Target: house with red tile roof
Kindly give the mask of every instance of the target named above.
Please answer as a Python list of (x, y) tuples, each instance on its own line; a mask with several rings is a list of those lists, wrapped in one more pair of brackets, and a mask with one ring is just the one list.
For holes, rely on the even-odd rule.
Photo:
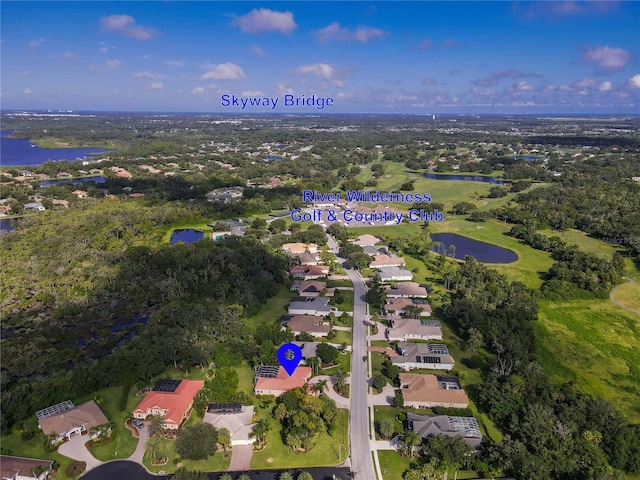
[(168, 429), (175, 430), (188, 418), (188, 414), (192, 406), (194, 398), (204, 385), (204, 381), (186, 380), (182, 380), (178, 386), (173, 392), (163, 391), (153, 391), (149, 392), (138, 406), (133, 412), (133, 417), (139, 419), (144, 419), (153, 415), (159, 415), (163, 417), (163, 426)]
[(256, 378), (254, 389), (255, 394), (279, 396), (294, 388), (302, 387), (308, 382), (312, 375), (312, 371), (310, 367), (298, 366), (290, 377), (283, 367), (279, 366), (276, 375), (268, 369), (275, 369), (271, 367), (262, 368), (263, 372), (259, 369)]

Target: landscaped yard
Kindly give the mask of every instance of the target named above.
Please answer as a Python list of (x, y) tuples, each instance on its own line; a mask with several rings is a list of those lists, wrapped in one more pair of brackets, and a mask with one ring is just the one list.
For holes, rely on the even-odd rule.
[(290, 447), (283, 444), (280, 433), (280, 422), (270, 417), (270, 411), (258, 410), (258, 418), (268, 418), (271, 428), (267, 436), (267, 445), (263, 451), (254, 452), (251, 463), (251, 469), (295, 468), (306, 467), (332, 466), (343, 462), (348, 455), (349, 450), (348, 429), (348, 411), (339, 409), (339, 414), (335, 421), (336, 427), (332, 435), (325, 434), (318, 440), (317, 444), (311, 451), (302, 453), (294, 453)]
[[(230, 460), (230, 454), (228, 458), (223, 458), (223, 451), (221, 450), (205, 460), (180, 460), (182, 466), (190, 470), (209, 471), (228, 471)], [(143, 462), (145, 466), (150, 472), (155, 473), (162, 471), (168, 473), (172, 473), (176, 471), (178, 467), (176, 459), (179, 459), (179, 455), (176, 453), (175, 448), (176, 441), (171, 439), (162, 439), (162, 446), (163, 454), (168, 457), (168, 461), (166, 465), (156, 466), (151, 465), (150, 460), (146, 454)]]
[[(402, 473), (408, 469), (411, 462), (395, 451), (390, 450), (388, 451), (378, 451), (378, 455), (380, 466), (384, 480), (403, 480)], [(478, 478), (477, 473), (473, 471), (459, 470), (457, 473), (457, 479), (473, 479)], [(451, 479), (455, 478), (455, 472), (450, 471), (448, 477)]]
[(287, 287), (282, 286), (277, 295), (269, 299), (266, 304), (262, 305), (258, 311), (247, 319), (247, 323), (255, 327), (256, 326), (262, 323), (279, 321), (282, 315), (287, 315), (287, 308), (292, 298), (296, 296), (296, 292), (290, 292)]

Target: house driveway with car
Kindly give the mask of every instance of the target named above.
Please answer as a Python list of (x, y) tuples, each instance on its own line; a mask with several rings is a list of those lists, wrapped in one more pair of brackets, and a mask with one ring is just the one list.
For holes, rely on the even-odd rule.
[(59, 446), (58, 453), (77, 461), (81, 461), (86, 463), (86, 472), (104, 463), (95, 458), (86, 447), (85, 443), (89, 441), (90, 437), (87, 435), (73, 435), (68, 441)]
[(147, 425), (143, 424), (144, 426), (140, 428), (135, 427), (131, 427), (137, 430), (139, 440), (137, 446), (135, 450), (128, 460), (135, 462), (143, 466), (143, 458), (145, 451), (145, 446), (147, 441), (149, 437)]

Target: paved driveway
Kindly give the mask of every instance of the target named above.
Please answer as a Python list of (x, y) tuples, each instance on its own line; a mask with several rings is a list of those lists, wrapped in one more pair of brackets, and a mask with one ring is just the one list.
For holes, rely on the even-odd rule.
[[(323, 393), (335, 401), (338, 408), (342, 408), (347, 409), (350, 407), (350, 399), (343, 397), (334, 391), (333, 386), (333, 377), (324, 375), (320, 375), (312, 378), (309, 382), (311, 384), (315, 384), (322, 380), (327, 380), (327, 386)], [(350, 377), (347, 377), (346, 382), (349, 383), (350, 381)]]
[[(245, 471), (250, 470), (250, 465), (253, 452), (253, 445), (237, 445), (232, 447), (231, 461), (230, 462), (229, 471)], [(218, 452), (215, 454), (223, 454)]]
[[(137, 428), (139, 438), (138, 443), (136, 449), (133, 453), (129, 458), (129, 460), (138, 463), (142, 465), (143, 458), (145, 451), (145, 445), (149, 437), (148, 430), (148, 425), (145, 424), (145, 428)], [(131, 431), (127, 429), (126, 434), (132, 435)]]
[(84, 444), (90, 440), (89, 435), (74, 435), (69, 441), (64, 443), (57, 449), (60, 454), (78, 461), (86, 462), (86, 472), (102, 464), (102, 462), (93, 457)]

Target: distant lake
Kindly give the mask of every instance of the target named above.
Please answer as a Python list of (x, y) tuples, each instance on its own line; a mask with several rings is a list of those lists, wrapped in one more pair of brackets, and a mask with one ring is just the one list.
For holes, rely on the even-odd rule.
[(268, 156), (267, 156), (266, 160), (270, 161), (281, 160), (284, 158), (282, 156), (274, 155), (270, 155)]
[(72, 178), (74, 179), (67, 178), (47, 180), (40, 181), (40, 186), (46, 187), (60, 184), (71, 183), (77, 185), (86, 182), (92, 182), (98, 184), (105, 183), (106, 179), (103, 175), (98, 175), (96, 176), (91, 176), (79, 178)]
[(496, 177), (484, 176), (473, 175), (453, 174), (441, 174), (425, 173), (424, 176), (429, 179), (438, 180), (466, 181), (488, 183), (499, 185), (503, 185), (504, 182)]
[(517, 160), (518, 159), (523, 159), (526, 161), (532, 161), (537, 160), (543, 158), (539, 156), (529, 155), (513, 155), (509, 157)]
[(9, 232), (15, 230), (13, 219), (6, 218), (2, 218), (1, 220), (0, 218), (0, 231), (4, 231)]
[(179, 242), (183, 242), (186, 244), (191, 244), (195, 242), (204, 238), (204, 232), (192, 229), (180, 229), (174, 231), (171, 236), (170, 240), (170, 244), (173, 245)]
[(476, 240), (456, 234), (446, 233), (430, 234), (432, 241), (439, 243), (431, 248), (438, 253), (444, 252), (446, 254), (451, 254), (450, 246), (455, 245), (455, 258), (462, 259), (466, 256), (473, 256), (479, 261), (485, 263), (493, 263), (502, 264), (511, 263), (517, 261), (518, 257), (513, 251), (494, 245)]
[(31, 166), (40, 165), (49, 160), (79, 160), (86, 159), (89, 155), (108, 152), (111, 150), (96, 148), (58, 148), (52, 149), (40, 147), (32, 143), (27, 139), (8, 138), (16, 130), (2, 130), (0, 137), (0, 150), (2, 153), (2, 164), (5, 166)]

